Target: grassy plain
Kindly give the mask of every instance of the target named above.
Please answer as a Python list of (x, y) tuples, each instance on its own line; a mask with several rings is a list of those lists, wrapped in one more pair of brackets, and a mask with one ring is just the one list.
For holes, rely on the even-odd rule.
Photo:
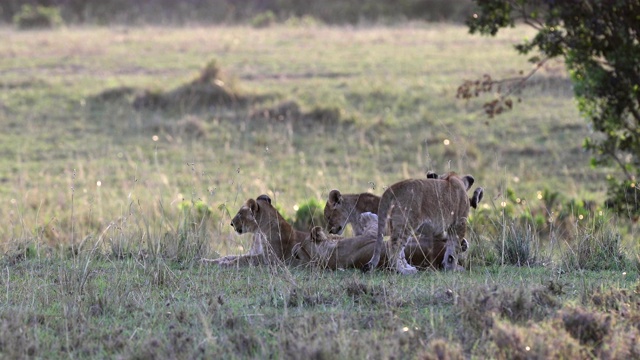
[[(492, 39), (472, 37), (460, 26), (415, 24), (401, 27), (295, 27), (75, 28), (24, 32), (0, 28), (0, 200), (0, 237), (5, 253), (0, 283), (6, 291), (0, 314), (0, 353), (9, 357), (254, 358), (374, 358), (434, 356), (441, 352), (468, 357), (517, 357), (630, 356), (639, 354), (637, 339), (639, 314), (636, 230), (623, 219), (607, 218), (606, 231), (623, 233), (626, 260), (608, 270), (573, 270), (566, 259), (600, 222), (598, 208), (580, 218), (567, 215), (562, 227), (549, 222), (562, 211), (554, 197), (602, 202), (606, 170), (592, 170), (580, 144), (590, 130), (577, 111), (562, 63), (550, 63), (535, 76), (514, 110), (492, 120), (484, 117), (481, 101), (464, 102), (455, 98), (458, 84), (485, 74), (509, 77), (531, 67), (510, 45), (532, 34), (520, 28)], [(245, 200), (267, 193), (289, 218), (295, 216), (294, 206), (312, 197), (323, 202), (330, 190), (381, 193), (385, 186), (405, 177), (422, 177), (428, 171), (470, 173), (485, 190), (484, 208), (471, 214), (473, 254), (467, 274), (425, 273), (411, 278), (382, 273), (365, 276), (353, 271), (330, 273), (304, 269), (218, 269), (200, 265), (195, 259), (245, 251), (250, 238), (234, 234), (228, 222)], [(223, 85), (251, 101), (195, 108), (135, 109), (129, 97), (103, 101), (108, 90), (128, 88), (166, 93), (191, 81), (214, 58), (222, 70)], [(532, 268), (498, 265), (493, 243), (520, 236), (519, 215), (529, 212), (544, 219), (528, 238), (544, 252)], [(279, 121), (255, 115), (293, 101), (303, 114), (329, 113), (329, 121)]]

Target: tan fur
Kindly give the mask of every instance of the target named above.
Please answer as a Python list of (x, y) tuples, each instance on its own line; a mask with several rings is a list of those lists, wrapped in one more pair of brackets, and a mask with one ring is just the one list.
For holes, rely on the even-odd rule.
[(339, 190), (334, 189), (330, 193), (324, 209), (324, 215), (327, 222), (327, 228), (330, 234), (342, 234), (347, 224), (351, 224), (355, 235), (361, 235), (364, 231), (357, 226), (360, 215), (366, 212), (377, 213), (380, 197), (376, 195), (368, 193), (354, 194), (341, 194)]
[(242, 255), (233, 255), (213, 260), (202, 259), (206, 262), (210, 262), (225, 266), (242, 266), (271, 264), (283, 262), (288, 264), (292, 262), (292, 248), (306, 238), (308, 233), (296, 230), (288, 223), (284, 219), (272, 205), (269, 197), (264, 194), (255, 199), (248, 199), (232, 220), (231, 224), (238, 234), (254, 233), (252, 248), (249, 253)]
[(387, 222), (389, 223), (391, 235), (391, 267), (400, 273), (407, 274), (416, 273), (416, 268), (408, 264), (405, 257), (400, 254), (404, 249), (408, 239), (419, 226), (426, 221), (432, 224), (436, 230), (447, 234), (447, 242), (444, 263), (445, 269), (456, 269), (457, 263), (455, 251), (460, 245), (466, 233), (466, 223), (470, 206), (469, 199), (466, 192), (474, 182), (473, 177), (467, 176), (462, 178), (453, 173), (449, 173), (440, 179), (407, 179), (391, 185), (383, 194), (380, 201), (378, 212), (378, 227), (376, 245), (372, 259), (363, 268), (364, 272), (370, 270), (377, 266), (384, 248), (383, 238)]
[[(362, 235), (346, 238), (334, 235), (326, 235), (320, 226), (313, 228), (307, 238), (294, 248), (294, 256), (298, 258), (301, 264), (307, 264), (318, 267), (331, 269), (362, 268), (372, 257), (375, 249), (377, 220), (377, 216), (366, 218), (364, 213), (361, 221), (365, 222), (363, 227), (365, 231)], [(405, 248), (405, 257), (409, 263), (422, 269), (441, 269), (445, 254), (446, 240), (443, 233), (437, 233), (431, 224), (427, 222), (421, 225), (415, 235), (409, 239)], [(388, 268), (391, 251), (390, 242), (385, 242), (377, 268)], [(457, 270), (464, 269), (458, 266)]]
[[(361, 214), (368, 212), (377, 214), (380, 201), (380, 197), (371, 193), (351, 194), (342, 194), (339, 190), (335, 189), (330, 191), (327, 201), (324, 208), (324, 216), (327, 223), (327, 229), (330, 234), (342, 234), (347, 224), (351, 225), (355, 236), (363, 234), (363, 229), (359, 228), (358, 224), (358, 220)], [(471, 207), (476, 208), (483, 195), (483, 188), (477, 188), (469, 199)], [(439, 177), (436, 173), (430, 172), (426, 175), (428, 179), (438, 179)]]
[[(331, 234), (326, 234), (321, 227), (314, 227), (306, 239), (294, 248), (294, 256), (299, 260), (300, 264), (306, 264), (321, 268), (333, 269), (360, 268), (366, 264), (371, 259), (371, 255), (375, 247), (375, 234), (368, 234), (347, 238)], [(385, 251), (380, 262), (381, 267), (386, 263)]]

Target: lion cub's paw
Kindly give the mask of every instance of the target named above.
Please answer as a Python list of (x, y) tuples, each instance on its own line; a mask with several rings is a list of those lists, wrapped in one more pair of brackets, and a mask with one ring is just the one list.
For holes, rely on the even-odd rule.
[(371, 271), (373, 268), (372, 264), (371, 262), (367, 262), (361, 269), (361, 270), (363, 273), (367, 273)]
[(397, 272), (403, 275), (412, 275), (417, 273), (418, 272), (417, 268), (409, 265), (409, 266), (404, 267), (400, 268), (397, 269)]

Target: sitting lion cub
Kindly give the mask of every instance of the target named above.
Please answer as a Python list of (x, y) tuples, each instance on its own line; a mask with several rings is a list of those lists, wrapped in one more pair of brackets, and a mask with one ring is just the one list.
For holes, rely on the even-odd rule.
[[(363, 230), (362, 234), (347, 239), (340, 236), (325, 233), (321, 227), (314, 227), (307, 238), (293, 247), (293, 255), (300, 263), (334, 270), (338, 269), (355, 268), (361, 269), (371, 258), (375, 250), (377, 229), (377, 215), (368, 212), (360, 215), (357, 226)], [(422, 269), (442, 269), (447, 245), (453, 242), (446, 243), (446, 234), (436, 231), (434, 226), (429, 221), (420, 225), (414, 235), (410, 237), (405, 248), (405, 257), (410, 264)], [(378, 264), (379, 268), (389, 268), (390, 243), (386, 242)], [(469, 245), (464, 238), (461, 248), (452, 250), (452, 253), (464, 255)], [(462, 266), (457, 266), (456, 270), (464, 270)]]

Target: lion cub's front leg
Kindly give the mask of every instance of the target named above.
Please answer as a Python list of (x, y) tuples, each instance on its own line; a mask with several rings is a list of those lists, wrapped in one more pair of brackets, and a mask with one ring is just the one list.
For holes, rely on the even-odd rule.
[(267, 259), (267, 254), (265, 250), (266, 237), (261, 233), (254, 233), (251, 247), (248, 253), (244, 255), (231, 255), (215, 259), (201, 259), (202, 262), (214, 264), (225, 267), (236, 267), (255, 266), (269, 263), (269, 259)]

